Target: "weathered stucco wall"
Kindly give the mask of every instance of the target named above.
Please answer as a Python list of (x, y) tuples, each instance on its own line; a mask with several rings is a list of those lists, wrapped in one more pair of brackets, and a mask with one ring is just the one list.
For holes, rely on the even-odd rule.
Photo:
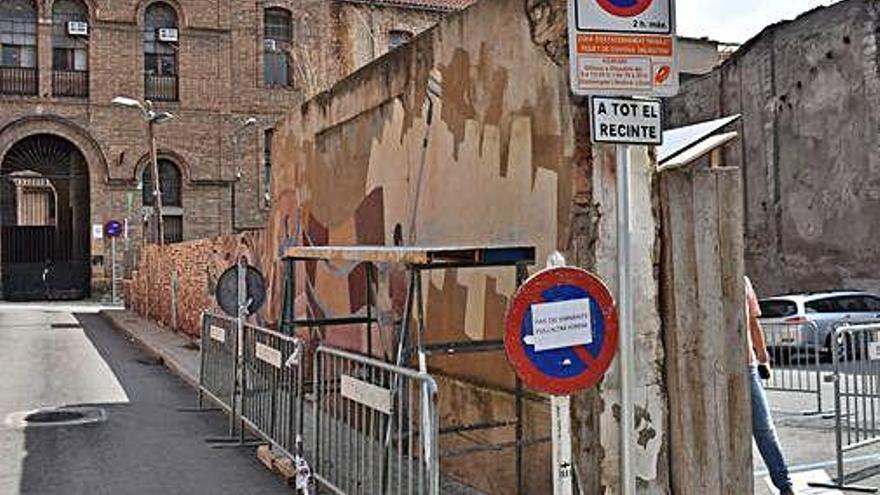
[[(611, 282), (616, 278), (615, 177), (613, 149), (589, 147), (585, 102), (569, 96), (565, 50), (566, 2), (520, 0), (506, 2), (485, 1), (447, 19), (406, 46), (374, 62), (288, 114), (277, 131), (273, 151), (273, 207), (266, 234), (265, 253), (276, 256), (285, 244), (416, 244), (423, 245), (528, 243), (537, 246), (540, 261), (555, 249), (564, 252), (569, 262), (598, 272)], [(636, 318), (637, 409), (636, 456), (640, 493), (668, 493), (662, 352), (657, 311), (657, 238), (651, 157), (643, 150), (634, 152), (637, 231), (634, 273), (639, 301)], [(514, 287), (513, 271), (487, 269), (433, 273), (423, 279), (429, 341), (501, 338), (503, 314)], [(578, 480), (583, 494), (618, 493), (617, 478), (619, 398), (617, 373), (611, 373), (600, 389), (576, 396), (574, 411)], [(453, 379), (440, 390), (444, 422), (481, 419), (508, 406), (514, 376), (502, 353), (432, 359), (431, 368)], [(297, 296), (297, 312), (336, 315), (364, 312), (363, 267), (313, 264), (297, 271), (298, 285), (309, 289)], [(483, 457), (464, 457), (444, 462), (445, 470), (490, 493), (513, 493), (509, 471), (511, 450)], [(380, 266), (376, 301), (385, 328), (376, 335), (380, 354), (389, 350), (391, 323), (400, 317), (405, 279), (398, 267)], [(527, 493), (549, 493), (549, 452), (545, 444), (528, 451)], [(353, 328), (327, 332), (329, 343), (364, 350), (364, 331)], [(273, 319), (281, 305), (281, 263), (267, 259)], [(535, 437), (546, 433), (546, 409), (532, 420)], [(482, 405), (465, 408), (454, 404)]]
[(880, 162), (877, 107), (880, 100), (880, 79), (878, 75), (878, 3), (865, 0), (849, 0), (810, 12), (794, 21), (773, 26), (745, 45), (734, 57), (707, 77), (685, 85), (680, 95), (668, 102), (668, 122), (674, 126), (741, 112), (740, 145), (729, 146), (725, 154), (726, 164), (743, 168), (744, 180), (746, 267), (761, 296), (785, 291), (845, 288), (880, 289), (880, 281), (875, 268), (880, 257), (880, 248), (869, 239), (880, 226), (880, 217), (875, 213), (880, 203)]

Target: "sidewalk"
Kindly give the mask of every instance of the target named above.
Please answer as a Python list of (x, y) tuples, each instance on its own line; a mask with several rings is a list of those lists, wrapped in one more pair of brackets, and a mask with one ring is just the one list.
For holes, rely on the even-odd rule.
[(100, 313), (113, 327), (127, 335), (132, 340), (136, 342), (149, 354), (161, 359), (168, 368), (196, 389), (198, 387), (199, 377), (200, 357), (198, 347), (193, 345), (193, 339), (182, 333), (175, 333), (152, 322), (128, 310), (122, 309), (102, 310)]

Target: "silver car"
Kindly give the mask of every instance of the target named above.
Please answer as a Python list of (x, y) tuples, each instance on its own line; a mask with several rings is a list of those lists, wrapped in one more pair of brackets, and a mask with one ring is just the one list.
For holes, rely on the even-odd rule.
[(840, 324), (880, 320), (880, 296), (862, 291), (827, 291), (785, 295), (766, 298), (759, 301), (762, 315), (759, 319), (764, 329), (768, 348), (775, 353), (820, 353), (828, 357), (835, 344), (845, 358), (859, 357), (853, 345), (838, 338), (838, 342), (832, 343), (833, 330)]

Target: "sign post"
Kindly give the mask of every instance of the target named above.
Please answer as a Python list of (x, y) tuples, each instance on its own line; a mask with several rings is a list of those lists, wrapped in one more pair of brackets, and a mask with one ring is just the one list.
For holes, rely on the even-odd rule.
[(636, 491), (633, 456), (634, 411), (632, 397), (634, 348), (632, 336), (634, 331), (631, 241), (632, 234), (631, 193), (632, 166), (630, 145), (660, 145), (662, 138), (661, 101), (647, 97), (668, 97), (677, 94), (679, 86), (674, 0), (569, 0), (570, 81), (573, 94), (591, 97), (591, 138), (594, 143), (616, 144), (618, 253), (618, 299), (621, 322), (619, 358), (621, 396), (620, 467), (621, 491), (622, 495), (634, 495)]
[(117, 286), (118, 282), (117, 273), (117, 248), (116, 241), (121, 232), (122, 228), (121, 224), (115, 220), (110, 220), (104, 226), (104, 231), (111, 240), (111, 303), (116, 305), (118, 297), (118, 290)]

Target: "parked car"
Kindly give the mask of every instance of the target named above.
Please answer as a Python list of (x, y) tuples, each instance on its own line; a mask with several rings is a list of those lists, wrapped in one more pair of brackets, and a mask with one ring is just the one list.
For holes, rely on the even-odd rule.
[(880, 320), (880, 296), (862, 291), (826, 291), (784, 295), (766, 298), (759, 301), (762, 314), (759, 320), (764, 327), (768, 348), (777, 355), (784, 353), (806, 353), (812, 355), (817, 352), (828, 357), (835, 345), (842, 351), (840, 355), (847, 359), (860, 356), (859, 349), (864, 345), (854, 345), (847, 336), (839, 337), (836, 343), (831, 342), (835, 328), (842, 324)]

